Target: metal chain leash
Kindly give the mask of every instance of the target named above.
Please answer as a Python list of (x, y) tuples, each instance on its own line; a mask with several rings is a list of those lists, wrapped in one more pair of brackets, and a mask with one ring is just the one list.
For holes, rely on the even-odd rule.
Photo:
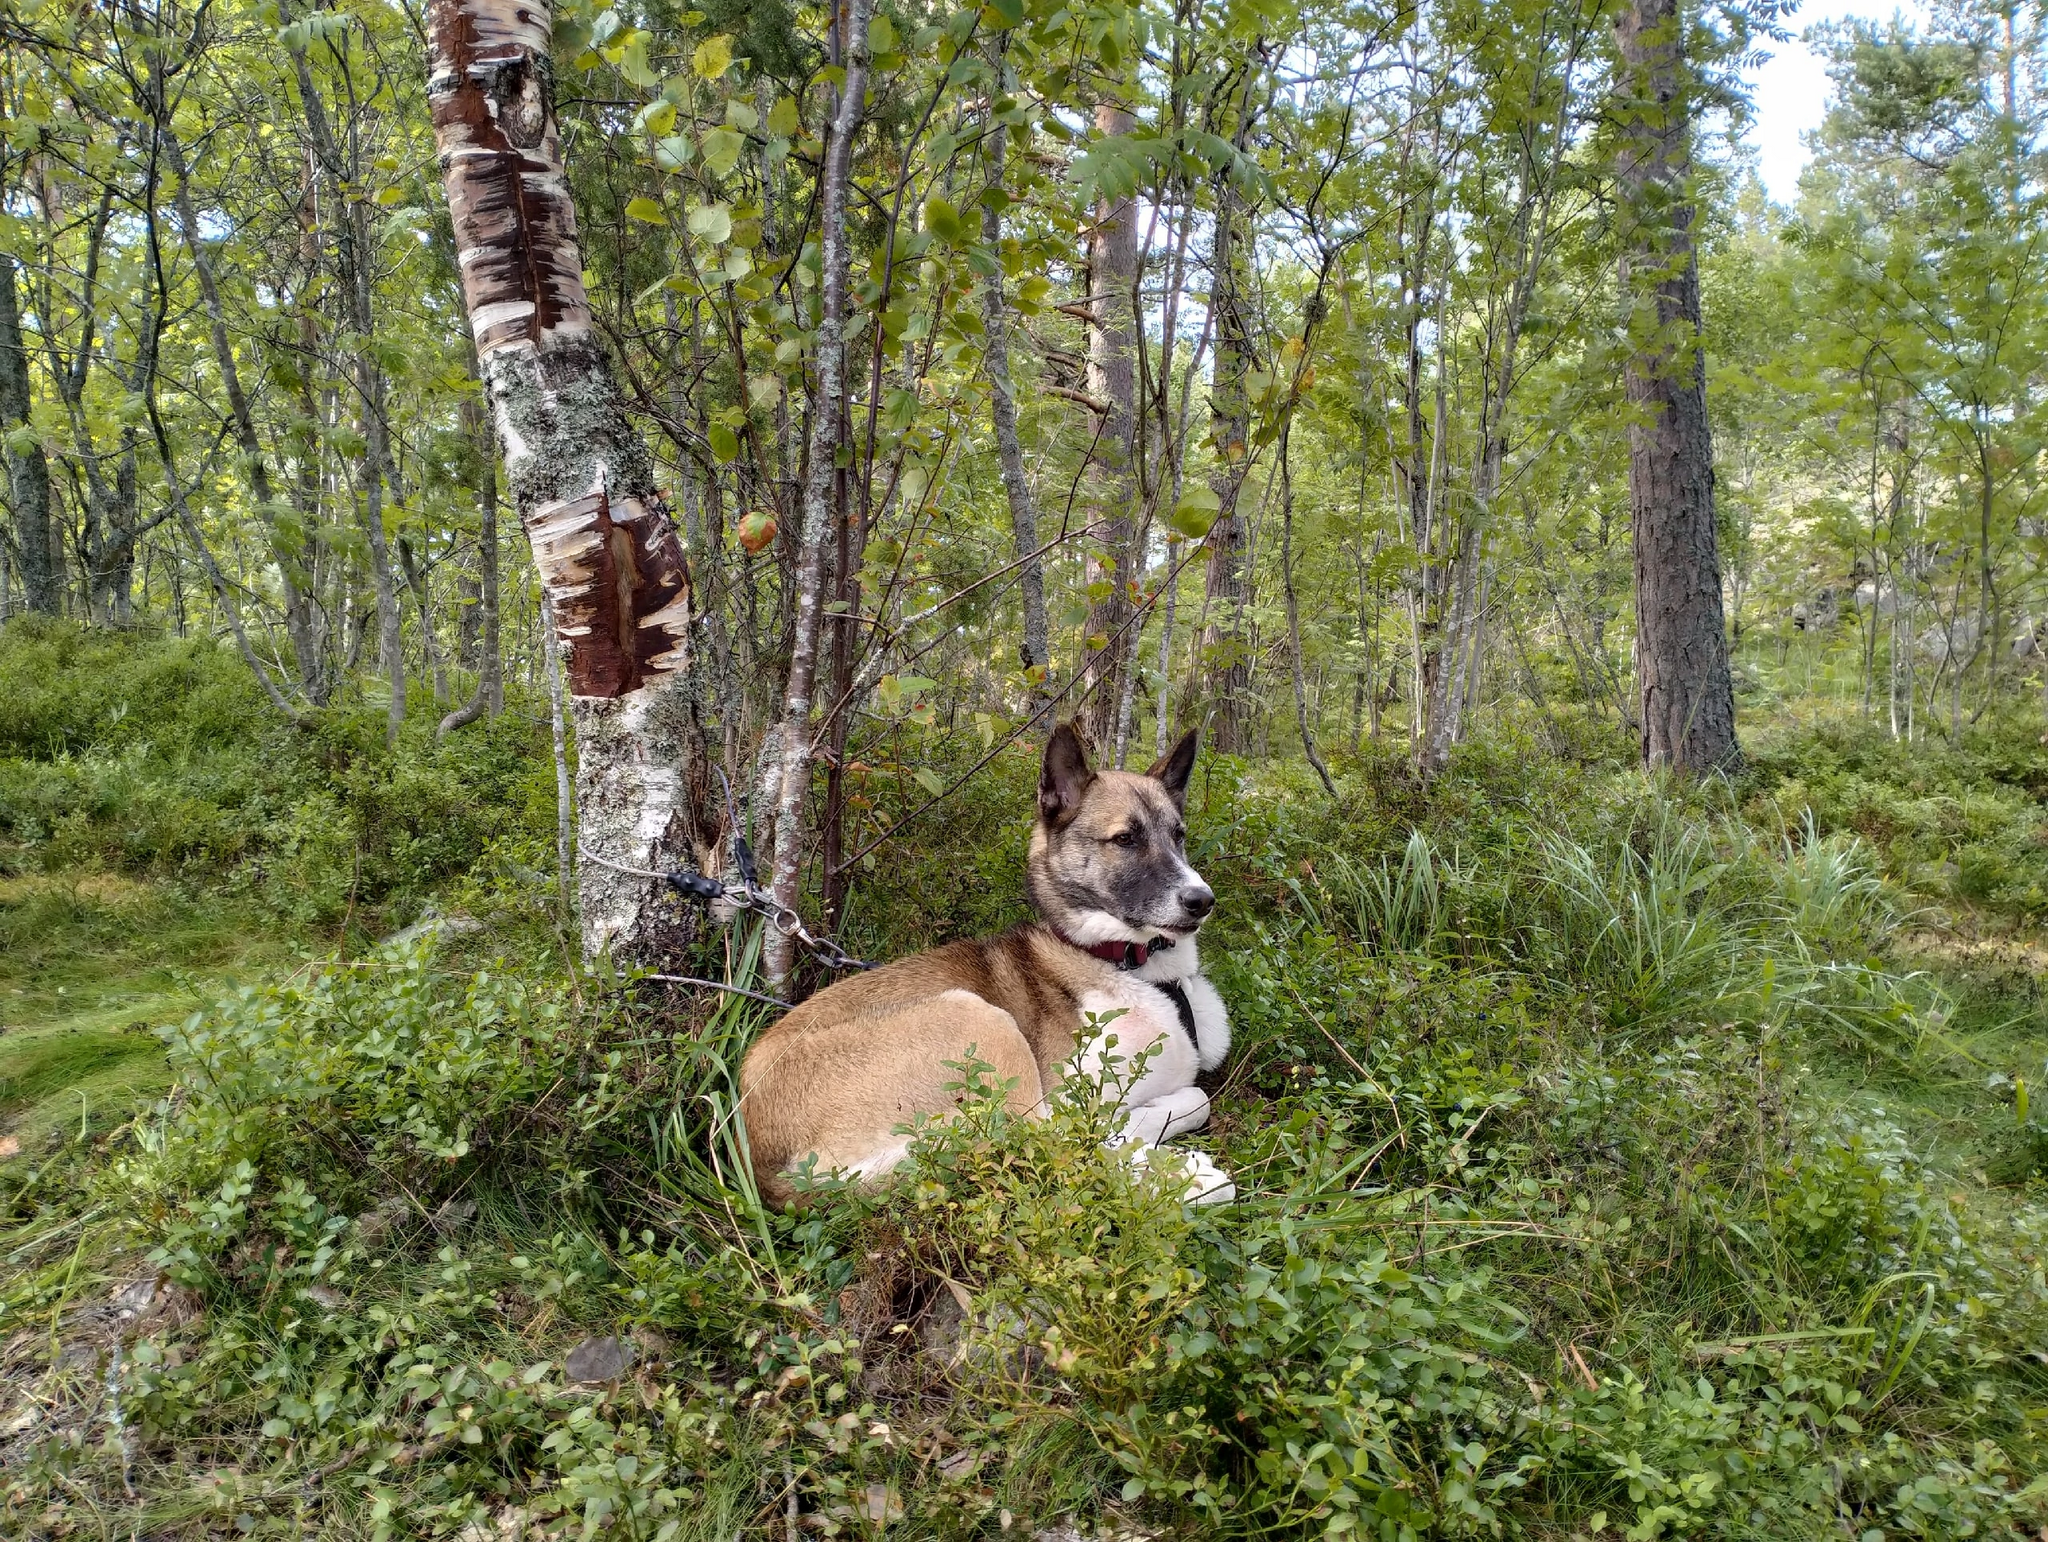
[(686, 898), (706, 906), (722, 898), (736, 912), (754, 911), (782, 935), (798, 943), (818, 962), (830, 970), (871, 970), (876, 964), (849, 954), (832, 939), (812, 933), (793, 908), (779, 904), (771, 893), (760, 886), (754, 854), (739, 822), (730, 784), (721, 768), (719, 773), (726, 801), (737, 882), (724, 882), (693, 870), (667, 872), (636, 868), (598, 856), (579, 845), (578, 854), (582, 859), (624, 874), (663, 881)]

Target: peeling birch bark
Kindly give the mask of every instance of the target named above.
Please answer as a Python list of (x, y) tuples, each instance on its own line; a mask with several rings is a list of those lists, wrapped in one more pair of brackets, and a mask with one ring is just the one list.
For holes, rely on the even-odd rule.
[(697, 704), (687, 682), (692, 599), (684, 551), (654, 478), (652, 459), (628, 420), (592, 325), (571, 198), (560, 155), (549, 55), (551, 11), (533, 0), (433, 0), (429, 10), (429, 99), (469, 316), (513, 504), (520, 514), (548, 602), (575, 723), (580, 837), (577, 883), (584, 950), (630, 962), (670, 961), (695, 933), (698, 918), (658, 881), (617, 869), (717, 871), (721, 865)]

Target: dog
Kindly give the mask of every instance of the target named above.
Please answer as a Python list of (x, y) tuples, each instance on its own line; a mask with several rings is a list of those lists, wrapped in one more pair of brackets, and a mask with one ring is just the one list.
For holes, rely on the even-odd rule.
[[(1049, 1091), (1069, 1075), (1091, 1076), (1118, 1097), (1120, 1124), (1113, 1142), (1147, 1165), (1162, 1142), (1207, 1124), (1211, 1106), (1195, 1077), (1222, 1064), (1230, 1045), (1229, 1018), (1216, 988), (1201, 974), (1196, 934), (1214, 909), (1214, 892), (1186, 860), (1184, 809), (1199, 738), (1193, 730), (1143, 775), (1091, 767), (1075, 725), (1065, 723), (1046, 744), (1026, 871), (1028, 894), (1040, 918), (990, 939), (955, 942), (834, 984), (793, 1009), (764, 1032), (741, 1064), (741, 1102), (757, 1186), (774, 1203), (796, 1199), (805, 1172), (874, 1183), (906, 1159), (915, 1121), (956, 1111), (963, 1061), (988, 1063), (1013, 1115), (1043, 1117)], [(1234, 1185), (1200, 1152), (1175, 1151), (1190, 1201), (1234, 1200)]]

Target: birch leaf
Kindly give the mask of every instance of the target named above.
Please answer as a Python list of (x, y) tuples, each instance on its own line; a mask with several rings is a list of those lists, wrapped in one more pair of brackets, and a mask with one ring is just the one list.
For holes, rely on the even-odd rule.
[(661, 205), (652, 199), (642, 196), (631, 199), (626, 207), (625, 212), (629, 218), (646, 223), (659, 225), (667, 223), (667, 217)]
[(660, 75), (652, 69), (647, 58), (649, 34), (637, 29), (615, 50), (607, 50), (607, 56), (612, 59), (621, 76), (634, 85), (645, 89), (659, 85)]
[(767, 118), (767, 129), (770, 134), (783, 138), (793, 137), (801, 127), (801, 118), (799, 108), (793, 96), (785, 95), (776, 101)]

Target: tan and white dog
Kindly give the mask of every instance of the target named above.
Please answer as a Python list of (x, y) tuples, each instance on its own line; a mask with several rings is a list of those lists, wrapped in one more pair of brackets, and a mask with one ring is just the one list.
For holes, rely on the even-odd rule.
[[(761, 1035), (741, 1066), (742, 1104), (758, 1189), (773, 1202), (790, 1200), (803, 1170), (875, 1181), (905, 1160), (913, 1122), (955, 1110), (963, 1063), (973, 1056), (990, 1065), (1013, 1113), (1042, 1117), (1048, 1091), (1069, 1074), (1094, 1076), (1120, 1096), (1122, 1119), (1117, 1141), (1143, 1162), (1160, 1143), (1208, 1122), (1209, 1100), (1194, 1078), (1222, 1063), (1231, 1042), (1227, 1014), (1215, 989), (1200, 973), (1196, 934), (1215, 904), (1212, 890), (1185, 860), (1183, 812), (1198, 742), (1193, 731), (1144, 775), (1091, 768), (1074, 727), (1062, 724), (1047, 744), (1027, 865), (1027, 891), (1041, 919), (990, 939), (956, 942), (835, 984), (795, 1008)], [(1191, 1198), (1209, 1203), (1235, 1198), (1229, 1178), (1200, 1152), (1175, 1152)], [(1102, 1032), (1086, 1030), (1115, 1013)]]

